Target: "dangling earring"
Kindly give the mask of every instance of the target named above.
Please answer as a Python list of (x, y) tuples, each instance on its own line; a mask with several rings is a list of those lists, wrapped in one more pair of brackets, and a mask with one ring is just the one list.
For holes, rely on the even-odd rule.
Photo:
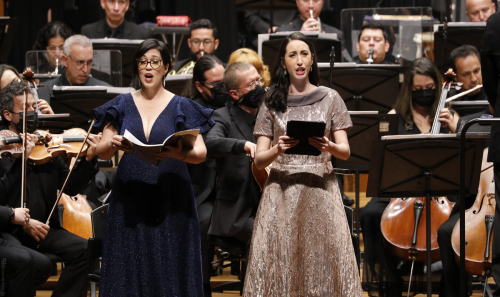
[(287, 75), (287, 71), (285, 67), (284, 70), (284, 75)]
[(312, 72), (312, 68), (313, 69), (311, 65), (310, 72)]
[(163, 86), (165, 89), (165, 82), (166, 76), (162, 76), (163, 82)]

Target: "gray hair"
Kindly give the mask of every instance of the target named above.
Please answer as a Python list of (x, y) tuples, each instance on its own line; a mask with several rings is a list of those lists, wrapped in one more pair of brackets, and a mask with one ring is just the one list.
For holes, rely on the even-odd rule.
[(229, 65), (225, 71), (224, 74), (223, 80), (227, 91), (234, 90), (238, 88), (241, 83), (241, 81), (239, 77), (237, 72), (241, 72), (255, 67), (253, 65), (247, 62), (236, 62), (234, 63)]
[(63, 47), (63, 52), (65, 56), (69, 56), (71, 53), (71, 49), (72, 45), (77, 44), (83, 47), (92, 47), (92, 44), (89, 38), (83, 35), (75, 35), (71, 36), (65, 40)]

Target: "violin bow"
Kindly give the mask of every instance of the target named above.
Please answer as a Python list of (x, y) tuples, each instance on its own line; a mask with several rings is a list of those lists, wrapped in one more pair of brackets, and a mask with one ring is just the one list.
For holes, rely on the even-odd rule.
[(27, 172), (26, 168), (27, 164), (26, 156), (27, 138), (27, 108), (28, 92), (29, 92), (28, 88), (25, 88), (24, 91), (23, 115), (23, 134), (22, 159), (22, 174), (21, 187), (22, 185), (21, 194), (21, 207), (26, 209), (26, 205), (27, 197), (26, 199), (27, 191)]
[[(47, 226), (49, 224), (51, 220), (55, 210), (61, 198), (68, 181), (71, 176), (73, 171), (76, 166), (72, 166), (69, 171), (65, 181), (58, 194), (58, 196), (46, 222)], [(87, 142), (87, 140), (93, 125), (95, 121), (95, 119), (93, 119), (91, 123), (81, 147), (76, 157), (80, 157), (81, 152), (82, 152), (84, 147)]]

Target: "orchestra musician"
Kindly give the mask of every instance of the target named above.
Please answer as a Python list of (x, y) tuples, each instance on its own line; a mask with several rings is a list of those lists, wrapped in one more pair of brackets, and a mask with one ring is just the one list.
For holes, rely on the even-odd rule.
[(383, 25), (380, 23), (376, 23), (370, 22), (363, 25), (358, 36), (358, 40), (356, 46), (358, 52), (358, 56), (353, 58), (353, 61), (359, 64), (367, 64), (370, 56), (370, 49), (373, 49), (370, 64), (395, 64), (385, 58), (390, 48), (390, 44), (388, 40), (388, 36)]
[(173, 71), (177, 72), (186, 65), (194, 63), (204, 55), (206, 54), (213, 55), (217, 49), (219, 45), (219, 41), (218, 37), (217, 28), (213, 22), (207, 19), (200, 19), (190, 24), (190, 36), (187, 41), (191, 54), (189, 58), (182, 60), (176, 62), (172, 69)]
[[(33, 51), (47, 51), (46, 56), (42, 56), (47, 60), (40, 59), (44, 61), (39, 61), (37, 73), (47, 74), (48, 73), (53, 73), (62, 74), (64, 70), (62, 59), (63, 47), (65, 40), (74, 34), (66, 24), (58, 21), (54, 21), (46, 24), (38, 33), (37, 38), (33, 47)], [(36, 72), (36, 68), (31, 70)]]
[[(21, 166), (16, 164), (0, 178), (0, 257), (3, 266), (2, 273), (0, 280), (0, 295), (5, 296), (32, 297), (36, 287), (44, 283), (49, 277), (52, 271), (52, 264), (49, 258), (42, 254), (34, 250), (18, 244), (7, 241), (3, 238), (3, 234), (14, 228), (25, 228), (29, 221), (30, 216), (29, 209), (20, 207), (16, 208), (5, 206), (5, 196), (21, 186)], [(25, 157), (28, 158), (34, 146), (37, 139), (36, 135), (28, 134), (26, 152)], [(13, 162), (16, 163), (21, 163), (21, 157)]]
[[(463, 45), (453, 50), (450, 55), (449, 62), (450, 65), (456, 74), (455, 80), (463, 84), (460, 92), (467, 91), (483, 83), (481, 68), (480, 54), (475, 46), (467, 45)], [(457, 101), (478, 101), (487, 100), (486, 94), (483, 88), (480, 88), (457, 99)], [(450, 96), (454, 95), (450, 91)]]
[[(27, 165), (27, 206), (30, 210), (30, 220), (23, 230), (14, 229), (8, 237), (4, 234), (4, 239), (23, 245), (41, 252), (46, 252), (54, 254), (64, 259), (65, 265), (52, 296), (78, 296), (84, 288), (88, 266), (86, 260), (87, 240), (69, 232), (62, 228), (58, 216), (54, 216), (49, 225), (45, 224), (56, 201), (57, 193), (64, 183), (69, 171), (67, 166), (60, 157), (56, 156), (50, 162), (39, 165)], [(23, 108), (25, 83), (13, 81), (0, 92), (0, 109), (2, 117), (2, 124), (0, 130), (8, 129), (18, 134), (22, 128)], [(87, 153), (76, 166), (64, 192), (70, 195), (76, 195), (92, 178), (98, 171), (97, 161), (95, 157), (95, 150), (101, 135), (89, 135)], [(37, 127), (38, 117), (33, 108), (35, 103), (33, 95), (29, 92), (27, 98), (27, 127), (28, 133), (33, 133)], [(0, 161), (0, 176), (4, 176), (9, 170), (13, 170), (22, 165), (11, 158), (3, 157)], [(4, 200), (5, 205), (13, 207), (20, 207), (21, 188), (19, 187), (8, 194)], [(15, 179), (22, 179), (20, 175), (12, 178), (11, 183)]]
[[(331, 159), (332, 155), (345, 160), (349, 157), (350, 151), (346, 130), (352, 126), (349, 114), (341, 97), (336, 91), (322, 86), (318, 87), (319, 73), (314, 45), (303, 33), (296, 32), (287, 36), (282, 43), (274, 66), (270, 89), (266, 92), (259, 110), (253, 135), (257, 140), (257, 149), (254, 163), (261, 170), (272, 163), (272, 168), (262, 194), (255, 220), (248, 267), (243, 292), (244, 296), (310, 296), (320, 294), (326, 296), (348, 296), (359, 297), (363, 295), (347, 220)], [(288, 120), (317, 121), (326, 122), (324, 137), (311, 137), (307, 141), (320, 152), (318, 156), (283, 154), (299, 142), (286, 135)]]
[[(490, 104), (494, 112), (493, 114), (495, 118), (500, 117), (500, 93), (498, 93), (498, 85), (500, 77), (500, 12), (496, 12), (488, 19), (482, 45), (481, 54), (481, 62), (483, 77), (484, 88)], [(500, 149), (499, 145), (500, 133), (500, 124), (493, 124), (491, 128), (488, 161), (494, 163), (495, 195), (496, 206), (500, 205)], [(494, 225), (492, 257), (492, 265), (491, 269), (493, 277), (497, 285), (500, 284), (500, 248), (500, 218), (500, 207), (496, 207)], [(500, 288), (493, 293), (495, 297), (500, 296)]]
[[(7, 85), (13, 81), (22, 81), (21, 77), (18, 72), (15, 68), (9, 65), (5, 64), (0, 64), (0, 91), (6, 87)], [(39, 99), (37, 103), (38, 103), (38, 109), (44, 114), (54, 114), (53, 110), (52, 109), (46, 100), (42, 99)]]
[(466, 14), (470, 22), (486, 22), (487, 20), (496, 10), (494, 1), (490, 0), (466, 0)]
[(130, 4), (130, 0), (100, 0), (100, 4), (105, 13), (105, 19), (100, 21), (82, 26), (81, 30), (81, 34), (86, 36), (89, 38), (107, 38), (130, 39), (146, 39), (149, 35), (148, 29), (129, 21), (125, 20), (125, 15), (129, 8)]
[[(133, 74), (133, 86), (137, 91), (120, 95), (95, 110), (96, 122), (94, 126), (104, 130), (102, 139), (98, 146), (99, 158), (110, 159), (117, 150), (125, 151), (118, 166), (109, 201), (109, 210), (103, 244), (100, 296), (203, 296), (199, 225), (193, 190), (186, 163), (199, 164), (205, 160), (206, 148), (201, 135), (210, 129), (215, 123), (211, 118), (212, 110), (203, 107), (190, 99), (178, 96), (166, 90), (162, 84), (170, 66), (170, 54), (165, 44), (155, 39), (147, 39), (139, 45), (134, 55)], [(198, 128), (200, 133), (191, 148), (184, 148), (180, 138), (176, 145), (167, 145), (165, 150), (157, 154), (158, 165), (146, 163), (130, 153), (131, 149), (122, 136), (126, 129), (144, 144), (162, 144), (168, 136), (176, 132)]]
[(53, 94), (53, 86), (112, 86), (105, 82), (91, 77), (90, 76), (93, 60), (93, 51), (92, 44), (86, 36), (80, 35), (74, 35), (65, 40), (63, 49), (62, 61), (65, 67), (66, 71), (58, 77), (44, 82), (44, 86), (38, 89), (39, 98), (44, 98), (50, 105), (50, 99)]
[(256, 211), (260, 200), (260, 189), (252, 173), (252, 163), (248, 160), (255, 157), (256, 141), (252, 134), (254, 129), (258, 106), (265, 91), (262, 85), (264, 80), (253, 66), (246, 62), (236, 62), (229, 65), (224, 74), (224, 85), (231, 98), (232, 104), (216, 110), (212, 116), (216, 123), (205, 137), (208, 156), (216, 160), (218, 178), (216, 187), (217, 191), (209, 232), (212, 235), (235, 238), (245, 244), (247, 253), (249, 252)]
[[(211, 271), (208, 259), (213, 258), (213, 254), (209, 253), (208, 248), (208, 231), (213, 207), (215, 200), (215, 195), (216, 167), (215, 160), (208, 158), (200, 164), (186, 164), (190, 177), (194, 192), (200, 227), (201, 251), (203, 271), (203, 284), (205, 297), (211, 296), (211, 290), (210, 281)], [(224, 89), (223, 80), (224, 70), (223, 63), (215, 55), (205, 55), (198, 60), (193, 69), (193, 76), (183, 93), (185, 97), (191, 99), (195, 102), (206, 108), (215, 109), (223, 107), (229, 99), (227, 91)]]
[[(388, 113), (394, 113), (398, 115), (398, 135), (412, 134), (429, 133), (435, 116), (441, 93), (442, 77), (433, 62), (428, 58), (420, 58), (413, 61), (408, 67), (405, 73), (403, 84), (393, 109)], [(382, 215), (390, 200), (373, 197), (363, 209), (360, 221), (363, 234), (366, 268), (371, 278), (363, 280), (365, 289), (378, 291), (382, 286), (370, 286), (373, 279), (382, 280), (384, 274), (386, 279), (386, 296), (401, 296), (403, 289), (403, 281), (398, 270), (399, 260), (384, 247), (380, 224)], [(458, 115), (453, 115), (448, 108), (443, 108), (438, 115), (443, 128), (440, 133), (455, 132)]]

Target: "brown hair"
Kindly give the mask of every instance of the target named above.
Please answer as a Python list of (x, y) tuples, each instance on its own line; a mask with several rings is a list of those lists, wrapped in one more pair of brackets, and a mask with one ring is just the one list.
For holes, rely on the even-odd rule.
[(412, 101), (413, 83), (414, 76), (417, 74), (424, 75), (430, 77), (434, 80), (436, 92), (435, 91), (436, 97), (434, 102), (430, 109), (429, 118), (429, 122), (432, 126), (439, 102), (442, 86), (442, 76), (432, 60), (424, 57), (414, 60), (408, 67), (404, 75), (404, 81), (395, 103), (393, 107), (401, 116), (405, 122), (406, 129), (411, 130), (414, 122), (413, 115), (413, 105)]

